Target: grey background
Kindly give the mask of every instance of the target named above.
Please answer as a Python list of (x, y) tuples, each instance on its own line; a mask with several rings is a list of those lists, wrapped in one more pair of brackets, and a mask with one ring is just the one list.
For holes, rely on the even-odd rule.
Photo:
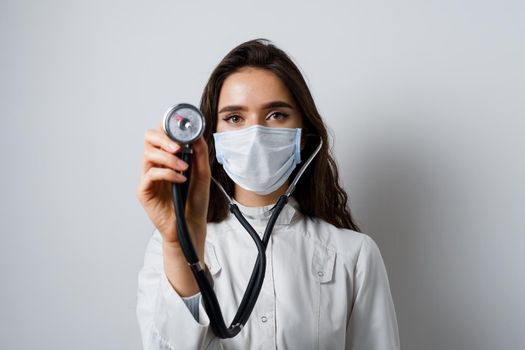
[(363, 229), (379, 243), (388, 270), (398, 317), (403, 349), (520, 349), (524, 344), (523, 314), (525, 310), (524, 248), (525, 152), (525, 55), (524, 42), (525, 4), (521, 1), (458, 0), (313, 2), (295, 1), (0, 1), (0, 152), (1, 156), (0, 349), (140, 349), (139, 333), (135, 317), (136, 277), (152, 227), (136, 199), (144, 130), (158, 126), (165, 109), (178, 102), (198, 103), (203, 86), (214, 65), (236, 44), (257, 37), (268, 37), (294, 57), (306, 75), (319, 108), (332, 131), (342, 179), (351, 197), (351, 207)]

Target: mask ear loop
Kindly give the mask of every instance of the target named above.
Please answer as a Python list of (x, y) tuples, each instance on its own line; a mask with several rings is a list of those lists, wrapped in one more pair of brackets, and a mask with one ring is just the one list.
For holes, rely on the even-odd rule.
[(304, 164), (303, 164), (290, 185), (284, 195), (288, 198), (289, 198), (295, 189), (296, 186), (299, 180), (307, 168), (321, 149), (323, 144), (323, 140), (321, 138), (319, 144), (316, 148), (312, 153)]
[(229, 206), (234, 205), (234, 201), (233, 200), (228, 194), (221, 184), (220, 184), (218, 180), (217, 180), (212, 176), (211, 178), (213, 181), (218, 187), (224, 195), (226, 199), (228, 202)]

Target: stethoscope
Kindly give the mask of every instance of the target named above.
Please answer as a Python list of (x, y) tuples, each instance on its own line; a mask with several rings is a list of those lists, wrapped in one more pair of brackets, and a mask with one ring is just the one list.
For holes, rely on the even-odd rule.
[(280, 196), (272, 211), (262, 239), (244, 217), (237, 206), (218, 181), (212, 179), (228, 200), (230, 210), (253, 239), (258, 251), (258, 255), (248, 284), (238, 309), (229, 327), (225, 323), (220, 306), (213, 288), (213, 281), (204, 263), (200, 261), (192, 243), (186, 222), (184, 210), (188, 192), (192, 161), (192, 150), (191, 145), (203, 134), (205, 126), (204, 118), (199, 109), (190, 104), (179, 104), (170, 108), (164, 115), (163, 125), (165, 133), (182, 147), (180, 157), (189, 165), (184, 174), (188, 180), (182, 184), (172, 183), (172, 198), (176, 216), (178, 240), (184, 255), (200, 289), (204, 307), (209, 317), (212, 330), (217, 337), (224, 338), (230, 338), (236, 336), (242, 329), (246, 323), (254, 307), (261, 290), (264, 279), (266, 267), (266, 258), (265, 251), (278, 216), (287, 203), (301, 176), (322, 147), (322, 141), (299, 170), (285, 193)]

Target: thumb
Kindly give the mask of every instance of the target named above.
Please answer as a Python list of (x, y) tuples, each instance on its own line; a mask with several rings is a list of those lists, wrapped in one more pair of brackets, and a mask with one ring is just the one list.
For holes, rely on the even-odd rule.
[(208, 156), (208, 147), (206, 143), (201, 136), (193, 145), (193, 149), (194, 153), (193, 161), (192, 178), (195, 174), (195, 179), (202, 180), (209, 182), (210, 181), (211, 173)]

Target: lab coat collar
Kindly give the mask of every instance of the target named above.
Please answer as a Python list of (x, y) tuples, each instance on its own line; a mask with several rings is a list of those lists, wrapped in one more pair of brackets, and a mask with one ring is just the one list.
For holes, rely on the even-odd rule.
[[(261, 227), (265, 227), (269, 220), (273, 212), (274, 204), (266, 206), (258, 207), (247, 207), (241, 204), (234, 200), (243, 215), (249, 222), (252, 226), (260, 228)], [(299, 214), (299, 205), (297, 201), (292, 197), (290, 197), (287, 203), (277, 218), (276, 225), (287, 225), (293, 222)]]

